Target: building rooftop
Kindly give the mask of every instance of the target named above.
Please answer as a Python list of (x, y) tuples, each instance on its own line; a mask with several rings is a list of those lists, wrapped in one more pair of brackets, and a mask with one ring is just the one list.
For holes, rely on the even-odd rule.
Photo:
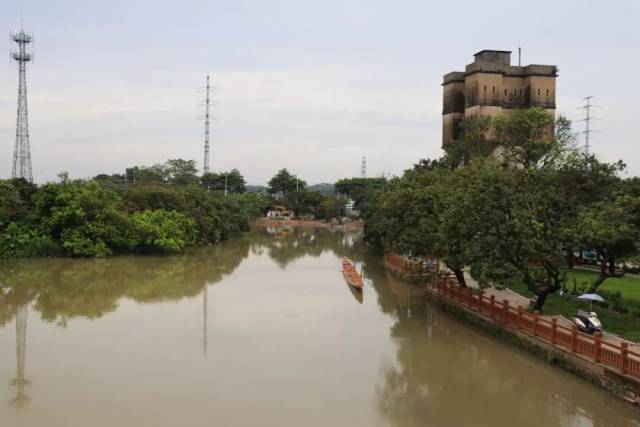
[(481, 55), (485, 53), (511, 54), (512, 52), (513, 51), (503, 50), (498, 50), (484, 49), (480, 51), (479, 51), (473, 55), (476, 56)]

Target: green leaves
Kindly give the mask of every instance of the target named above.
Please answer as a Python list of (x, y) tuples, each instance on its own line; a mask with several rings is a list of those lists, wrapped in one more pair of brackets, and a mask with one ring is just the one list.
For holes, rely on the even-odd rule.
[(133, 250), (141, 252), (181, 253), (187, 245), (195, 243), (197, 231), (195, 221), (182, 214), (175, 211), (155, 210), (146, 210), (141, 212), (137, 212), (131, 216), (131, 227), (128, 240), (130, 246)]
[[(249, 219), (262, 213), (267, 196), (259, 195), (245, 197), (235, 196), (223, 197), (220, 193), (208, 191), (199, 185), (174, 185), (158, 182), (145, 182), (133, 185), (115, 184), (111, 180), (73, 181), (66, 179), (62, 184), (51, 183), (33, 189), (7, 181), (0, 181), (0, 195), (4, 194), (0, 204), (0, 257), (16, 257), (62, 255), (81, 257), (104, 257), (112, 254), (136, 251), (145, 252), (173, 253), (183, 251), (186, 246), (196, 243), (213, 243), (247, 230)], [(189, 163), (177, 162), (176, 170), (190, 170)]]
[(269, 189), (269, 193), (274, 195), (280, 193), (286, 195), (289, 191), (300, 190), (304, 189), (307, 185), (305, 181), (300, 179), (295, 175), (290, 174), (288, 170), (285, 168), (279, 171), (268, 183)]
[(211, 191), (215, 191), (224, 192), (226, 188), (227, 194), (241, 194), (245, 192), (245, 181), (240, 172), (236, 169), (232, 169), (230, 172), (211, 173), (207, 173), (202, 176), (200, 181), (203, 187)]

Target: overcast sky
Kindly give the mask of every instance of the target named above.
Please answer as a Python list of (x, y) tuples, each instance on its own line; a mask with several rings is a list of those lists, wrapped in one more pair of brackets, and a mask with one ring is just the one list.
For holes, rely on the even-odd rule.
[[(361, 156), (367, 157), (369, 175), (398, 174), (421, 158), (441, 156), (441, 75), (463, 68), (480, 49), (514, 50), (514, 62), (519, 39), (523, 48), (523, 63), (556, 64), (559, 68), (557, 110), (575, 121), (575, 131), (583, 130), (581, 100), (589, 94), (600, 107), (592, 147), (602, 160), (626, 160), (629, 175), (640, 175), (640, 106), (634, 93), (640, 86), (640, 1), (501, 1), (277, 0), (259, 1), (57, 0), (0, 0), (0, 28), (6, 33), (19, 28), (23, 8), (25, 29), (36, 34), (35, 63), (28, 68), (29, 112), (34, 179), (39, 182), (53, 180), (59, 171), (68, 170), (73, 178), (120, 172), (130, 165), (150, 165), (170, 158), (203, 159), (203, 123), (198, 120), (206, 73), (213, 73), (217, 90), (212, 142), (212, 166), (215, 171), (239, 168), (250, 184), (263, 184), (283, 166), (311, 183), (332, 182), (341, 177), (359, 176)], [(14, 138), (18, 66), (8, 60), (0, 61), (0, 177), (10, 177)], [(13, 47), (7, 37), (0, 45), (6, 56)]]

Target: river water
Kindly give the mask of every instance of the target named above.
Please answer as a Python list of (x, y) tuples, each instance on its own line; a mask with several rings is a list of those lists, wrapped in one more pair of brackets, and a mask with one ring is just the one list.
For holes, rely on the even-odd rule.
[[(322, 229), (258, 229), (243, 237), (176, 257), (119, 257), (103, 260), (64, 259), (0, 262), (0, 426), (57, 427), (154, 426), (640, 426), (640, 411), (612, 398), (607, 392), (471, 327), (423, 301), (419, 289), (404, 284), (385, 271), (379, 257), (367, 250), (358, 233), (335, 233)], [(366, 288), (358, 294), (346, 284), (340, 272), (342, 256), (353, 258), (366, 277)]]

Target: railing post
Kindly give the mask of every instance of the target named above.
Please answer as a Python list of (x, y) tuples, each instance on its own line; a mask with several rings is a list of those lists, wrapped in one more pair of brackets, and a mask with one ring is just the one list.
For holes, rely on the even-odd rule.
[(491, 305), (490, 312), (490, 318), (493, 319), (494, 319), (495, 311), (495, 297), (496, 296), (492, 295), (490, 297), (490, 307)]
[(519, 330), (521, 329), (523, 312), (523, 308), (520, 304), (517, 308), (518, 312), (517, 317), (517, 329)]
[(536, 337), (537, 335), (537, 329), (539, 317), (539, 313), (538, 311), (534, 311), (533, 316), (533, 336)]
[(628, 349), (628, 343), (624, 341), (622, 342), (621, 343), (621, 365), (620, 370), (623, 375), (627, 373)]
[(503, 323), (506, 324), (507, 324), (508, 315), (509, 309), (509, 301), (505, 299), (504, 301), (503, 299), (503, 305), (502, 310), (503, 308)]
[(594, 361), (597, 363), (601, 362), (600, 361), (600, 355), (601, 341), (601, 337), (600, 335), (596, 335), (594, 336), (595, 348)]
[(557, 318), (555, 317), (550, 321), (552, 322), (551, 331), (551, 342), (554, 346), (556, 344), (556, 340), (557, 324)]
[(576, 352), (577, 332), (577, 326), (574, 324), (572, 324), (571, 333), (571, 352), (574, 353)]

